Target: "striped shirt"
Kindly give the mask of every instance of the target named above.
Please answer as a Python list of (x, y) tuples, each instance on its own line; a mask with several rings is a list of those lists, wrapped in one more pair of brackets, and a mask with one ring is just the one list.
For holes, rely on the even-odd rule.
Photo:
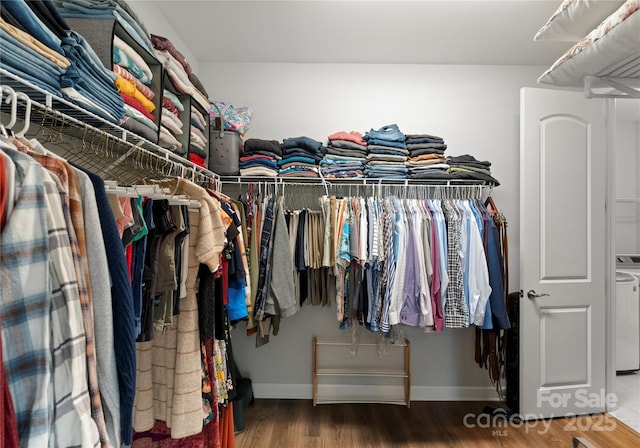
[(387, 259), (389, 247), (387, 244), (389, 244), (389, 221), (387, 218), (387, 210), (385, 201), (381, 200), (378, 203), (378, 220), (381, 224), (381, 244), (379, 246), (379, 251), (378, 258), (379, 262), (378, 271), (380, 273), (380, 277), (378, 285), (378, 293), (376, 297), (375, 317), (375, 321), (378, 325), (381, 323), (384, 304), (384, 298), (386, 290), (387, 280), (387, 267), (388, 261)]
[(268, 277), (268, 271), (270, 254), (269, 249), (273, 224), (274, 206), (274, 200), (270, 197), (264, 216), (264, 222), (262, 226), (260, 245), (260, 258), (259, 275), (257, 287), (257, 293), (256, 302), (254, 308), (254, 314), (256, 321), (262, 321), (265, 317), (264, 309), (266, 297), (266, 280)]
[(386, 233), (384, 233), (384, 244), (386, 248), (386, 269), (383, 275), (386, 280), (386, 286), (382, 291), (384, 295), (380, 330), (385, 333), (389, 332), (391, 328), (391, 324), (389, 318), (390, 307), (396, 272), (397, 250), (398, 236), (396, 232), (396, 211), (389, 199), (385, 200), (387, 207), (387, 213), (385, 217), (386, 229)]
[(378, 266), (378, 241), (379, 237), (378, 214), (378, 206), (377, 201), (370, 196), (367, 200), (367, 208), (369, 228), (368, 237), (368, 242), (369, 252), (366, 267), (367, 285), (369, 298), (367, 315), (366, 320), (371, 331), (378, 331), (378, 326), (375, 317), (376, 315), (379, 279)]

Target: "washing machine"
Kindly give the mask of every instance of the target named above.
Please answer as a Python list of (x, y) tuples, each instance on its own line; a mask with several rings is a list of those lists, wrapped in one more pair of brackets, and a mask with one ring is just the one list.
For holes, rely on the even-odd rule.
[(639, 286), (640, 280), (640, 255), (622, 254), (616, 256), (616, 371), (623, 371), (640, 370), (640, 290)]

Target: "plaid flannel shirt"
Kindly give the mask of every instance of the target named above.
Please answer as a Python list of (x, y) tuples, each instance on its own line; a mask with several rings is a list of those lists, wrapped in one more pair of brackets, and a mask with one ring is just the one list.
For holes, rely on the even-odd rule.
[[(55, 157), (36, 153), (23, 146), (26, 142), (14, 142), (18, 145), (23, 144), (22, 150), (26, 151), (45, 168), (59, 179), (64, 192), (68, 194), (68, 204), (63, 203), (63, 209), (67, 223), (77, 281), (86, 340), (86, 351), (88, 378), (89, 393), (91, 400), (91, 415), (97, 425), (100, 436), (101, 446), (108, 447), (109, 443), (99, 389), (96, 362), (93, 317), (89, 283), (88, 267), (86, 261), (86, 248), (84, 226), (84, 220), (82, 210), (82, 200), (76, 174), (70, 166), (62, 160)], [(69, 210), (64, 210), (67, 205)]]
[(48, 233), (50, 261), (50, 273), (52, 297), (51, 321), (52, 349), (54, 366), (53, 373), (55, 409), (54, 428), (56, 446), (100, 446), (97, 426), (91, 417), (87, 379), (86, 342), (77, 280), (72, 258), (71, 245), (62, 205), (66, 198), (59, 180), (53, 175), (46, 172), (43, 181), (45, 189), (45, 201), (47, 205)]
[(24, 447), (40, 448), (49, 446), (52, 433), (53, 412), (52, 366), (50, 327), (51, 300), (49, 274), (49, 253), (45, 193), (42, 181), (45, 173), (40, 165), (16, 151), (7, 149), (6, 153), (16, 162), (16, 189), (18, 193), (14, 208), (0, 237), (0, 310), (2, 314), (2, 340), (3, 360), (15, 410), (19, 435)]
[(460, 217), (452, 204), (447, 199), (441, 203), (446, 218), (447, 228), (448, 256), (448, 267), (449, 283), (447, 291), (447, 299), (445, 305), (445, 326), (451, 328), (463, 328), (468, 327), (469, 323), (468, 314), (468, 309), (463, 290), (464, 284), (464, 273), (461, 258), (461, 222)]

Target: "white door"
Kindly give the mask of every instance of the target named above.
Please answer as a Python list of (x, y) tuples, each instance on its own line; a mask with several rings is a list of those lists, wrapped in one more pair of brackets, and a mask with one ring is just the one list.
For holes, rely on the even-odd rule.
[(520, 307), (520, 412), (526, 418), (543, 418), (564, 415), (594, 413), (605, 411), (605, 220), (605, 184), (607, 167), (605, 121), (605, 106), (603, 100), (583, 98), (583, 93), (526, 88), (521, 91), (520, 281), (523, 292)]

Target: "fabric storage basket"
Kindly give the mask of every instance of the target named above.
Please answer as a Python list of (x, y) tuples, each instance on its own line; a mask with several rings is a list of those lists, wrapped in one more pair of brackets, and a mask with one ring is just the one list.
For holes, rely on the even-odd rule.
[(208, 169), (219, 175), (226, 176), (235, 175), (239, 175), (239, 160), (242, 155), (243, 147), (243, 142), (240, 134), (234, 131), (225, 130), (220, 118), (215, 118), (215, 125), (210, 126), (209, 153)]

